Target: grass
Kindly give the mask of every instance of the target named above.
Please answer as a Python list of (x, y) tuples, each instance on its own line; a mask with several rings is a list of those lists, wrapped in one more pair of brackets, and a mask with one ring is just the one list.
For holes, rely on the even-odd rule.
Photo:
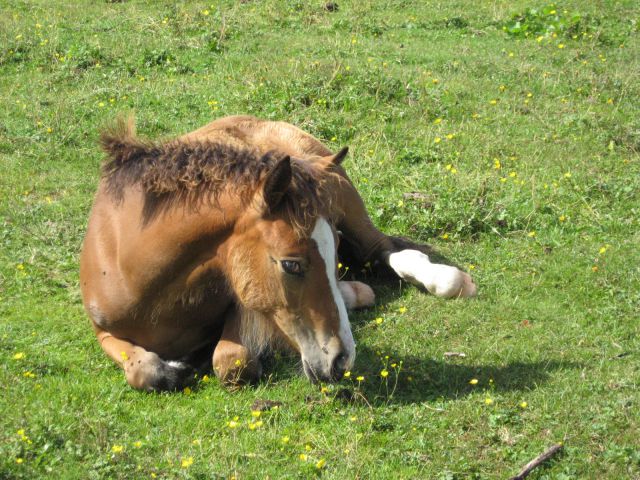
[[(325, 10), (321, 1), (119, 2), (0, 1), (0, 326), (0, 478), (507, 478), (553, 443), (564, 442), (564, 451), (529, 478), (640, 478), (639, 360), (640, 348), (640, 57), (637, 1), (568, 1), (551, 6), (532, 0), (482, 2), (444, 1), (339, 1), (337, 11)], [(352, 315), (359, 356), (350, 378), (321, 392), (300, 376), (293, 356), (276, 357), (260, 386), (229, 392), (212, 379), (187, 392), (156, 395), (133, 392), (96, 343), (81, 305), (77, 276), (79, 251), (102, 156), (96, 141), (99, 129), (121, 111), (135, 110), (140, 132), (151, 137), (178, 135), (227, 114), (247, 113), (297, 124), (337, 149), (349, 144), (352, 155), (345, 165), (379, 228), (430, 243), (472, 272), (481, 289), (474, 301), (442, 301), (400, 284), (374, 284), (379, 297), (376, 308)], [(253, 418), (249, 408), (257, 398), (283, 402), (281, 407)], [(464, 351), (466, 358), (443, 358), (445, 351)]]

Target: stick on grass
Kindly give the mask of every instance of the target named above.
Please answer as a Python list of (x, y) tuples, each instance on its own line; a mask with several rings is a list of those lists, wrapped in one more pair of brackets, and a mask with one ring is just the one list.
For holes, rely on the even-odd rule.
[(509, 480), (522, 480), (531, 473), (531, 471), (552, 457), (557, 453), (563, 448), (563, 444), (556, 444), (548, 449), (543, 453), (525, 465), (521, 471), (515, 476)]

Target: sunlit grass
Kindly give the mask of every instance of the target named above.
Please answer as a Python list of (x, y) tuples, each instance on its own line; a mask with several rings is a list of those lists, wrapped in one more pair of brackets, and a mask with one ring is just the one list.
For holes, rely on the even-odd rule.
[[(564, 452), (530, 478), (631, 478), (640, 475), (638, 370), (640, 287), (640, 136), (640, 69), (636, 2), (567, 2), (550, 5), (522, 1), (480, 2), (338, 2), (338, 9), (324, 9), (323, 2), (214, 2), (2, 3), (0, 19), (0, 377), (0, 478), (506, 478), (553, 443), (564, 442)], [(355, 367), (339, 385), (311, 386), (300, 374), (295, 356), (280, 353), (270, 360), (262, 384), (229, 392), (207, 375), (191, 388), (173, 394), (151, 395), (133, 391), (98, 347), (81, 306), (77, 277), (78, 255), (102, 157), (96, 142), (99, 129), (120, 112), (135, 111), (140, 134), (156, 138), (182, 134), (220, 116), (242, 113), (299, 124), (336, 150), (348, 144), (351, 153), (345, 164), (378, 227), (432, 244), (475, 277), (481, 293), (474, 301), (443, 301), (396, 282), (385, 283), (342, 264), (341, 275), (357, 274), (373, 285), (379, 298), (374, 308), (351, 315), (358, 354)]]

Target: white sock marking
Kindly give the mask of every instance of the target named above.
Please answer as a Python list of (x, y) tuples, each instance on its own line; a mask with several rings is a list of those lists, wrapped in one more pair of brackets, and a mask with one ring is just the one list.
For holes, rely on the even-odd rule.
[(349, 359), (347, 363), (349, 369), (352, 365), (355, 357), (355, 344), (350, 327), (346, 306), (343, 298), (338, 287), (336, 276), (336, 254), (334, 236), (331, 228), (327, 221), (323, 218), (319, 218), (317, 221), (313, 231), (311, 237), (317, 244), (319, 252), (325, 263), (327, 276), (333, 297), (335, 303), (338, 309), (340, 322), (339, 335)]
[(428, 256), (419, 251), (407, 249), (389, 255), (387, 262), (399, 276), (405, 280), (415, 284), (421, 285), (434, 295), (447, 298), (456, 297), (471, 297), (476, 295), (476, 287), (469, 275), (452, 266), (431, 263)]

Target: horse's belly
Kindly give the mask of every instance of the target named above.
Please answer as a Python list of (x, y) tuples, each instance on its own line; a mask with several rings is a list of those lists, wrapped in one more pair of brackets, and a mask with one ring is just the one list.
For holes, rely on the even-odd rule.
[(116, 337), (126, 339), (137, 345), (154, 352), (166, 359), (176, 359), (189, 354), (203, 346), (216, 341), (222, 330), (224, 319), (224, 313), (230, 302), (226, 299), (218, 299), (217, 305), (203, 305), (195, 309), (189, 309), (177, 308), (169, 310), (156, 310), (152, 308), (148, 311), (135, 313), (131, 312), (128, 317), (109, 320), (106, 330)]

